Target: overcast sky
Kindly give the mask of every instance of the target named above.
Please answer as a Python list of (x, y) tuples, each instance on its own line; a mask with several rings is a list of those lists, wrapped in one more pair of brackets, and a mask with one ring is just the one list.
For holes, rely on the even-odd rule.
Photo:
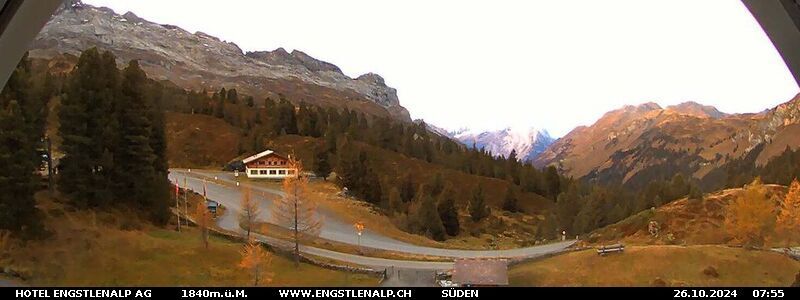
[(243, 50), (299, 49), (317, 58), (336, 64), (351, 78), (370, 71), (382, 75), (390, 86), (397, 88), (401, 103), (413, 116), (448, 129), (466, 127), (476, 130), (492, 130), (509, 126), (543, 128), (560, 137), (576, 126), (591, 124), (606, 111), (626, 105), (654, 101), (664, 106), (690, 100), (712, 105), (727, 113), (760, 111), (789, 100), (799, 90), (774, 47), (742, 3), (736, 0), (606, 1), (431, 1), (257, 0), (245, 1), (83, 0), (90, 4), (109, 7), (121, 14), (129, 10), (150, 21), (177, 25), (191, 32), (200, 31), (237, 43)]

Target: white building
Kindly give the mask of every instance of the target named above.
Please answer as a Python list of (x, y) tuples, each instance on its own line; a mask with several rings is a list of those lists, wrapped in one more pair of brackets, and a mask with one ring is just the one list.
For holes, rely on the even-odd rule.
[(267, 150), (241, 160), (246, 167), (246, 174), (248, 178), (282, 179), (288, 177), (293, 177), (297, 176), (297, 169), (289, 164), (289, 158), (278, 154), (271, 150)]

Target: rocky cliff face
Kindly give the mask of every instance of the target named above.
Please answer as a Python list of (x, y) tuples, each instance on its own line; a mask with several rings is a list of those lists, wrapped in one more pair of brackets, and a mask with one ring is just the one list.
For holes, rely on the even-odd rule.
[(748, 156), (755, 149), (759, 149), (757, 162), (763, 163), (782, 152), (786, 147), (797, 148), (800, 144), (800, 97), (759, 114), (727, 115), (710, 106), (706, 106), (691, 102), (669, 107), (664, 109), (653, 103), (625, 107), (607, 113), (594, 124), (587, 127), (578, 127), (551, 145), (534, 160), (534, 165), (541, 167), (553, 164), (569, 176), (608, 182), (620, 182), (637, 186), (645, 185), (650, 179), (682, 173), (701, 179), (733, 160)]
[(268, 96), (276, 97), (279, 93), (294, 101), (316, 102), (321, 105), (332, 105), (360, 110), (375, 115), (387, 115), (403, 121), (411, 121), (408, 111), (400, 105), (395, 89), (387, 86), (382, 78), (375, 74), (365, 74), (354, 79), (347, 76), (335, 65), (314, 58), (298, 50), (289, 53), (281, 48), (271, 51), (243, 52), (238, 46), (201, 32), (191, 33), (172, 25), (154, 23), (143, 19), (130, 12), (120, 15), (107, 8), (99, 8), (73, 1), (72, 5), (64, 5), (38, 35), (32, 46), (31, 56), (49, 58), (65, 53), (75, 55), (92, 46), (111, 51), (118, 57), (120, 64), (137, 58), (150, 77), (169, 80), (185, 88), (200, 89), (234, 88), (262, 99)]

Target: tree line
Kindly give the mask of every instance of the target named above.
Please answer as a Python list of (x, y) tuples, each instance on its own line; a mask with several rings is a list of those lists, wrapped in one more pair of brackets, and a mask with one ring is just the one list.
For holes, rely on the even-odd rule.
[(79, 207), (127, 207), (141, 213), (155, 223), (164, 224), (168, 219), (169, 183), (167, 179), (166, 142), (163, 110), (154, 96), (146, 75), (136, 60), (131, 60), (122, 71), (117, 68), (116, 59), (111, 52), (101, 52), (92, 47), (81, 54), (76, 65), (65, 80), (59, 113), (60, 126), (59, 133), (63, 140), (61, 147), (64, 155), (59, 164), (59, 190), (66, 195)]
[(47, 106), (48, 101), (57, 91), (54, 78), (49, 74), (34, 74), (27, 52), (13, 71), (8, 81), (0, 93), (0, 230), (6, 230), (26, 238), (40, 236), (44, 233), (40, 213), (36, 207), (34, 194), (40, 187), (36, 172), (41, 165), (44, 144), (45, 126), (48, 111)]

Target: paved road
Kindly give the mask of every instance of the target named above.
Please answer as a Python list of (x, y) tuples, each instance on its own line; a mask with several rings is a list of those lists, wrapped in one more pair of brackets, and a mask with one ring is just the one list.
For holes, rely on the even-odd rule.
[[(184, 169), (171, 169), (169, 177), (173, 181), (177, 180), (182, 185), (185, 177), (189, 189), (199, 193), (203, 192), (203, 182), (206, 182), (208, 199), (217, 201), (227, 208), (224, 215), (218, 217), (218, 225), (224, 229), (239, 232), (243, 231), (238, 225), (237, 214), (240, 208), (241, 187), (248, 186), (256, 194), (263, 193), (278, 196), (284, 194), (279, 190), (273, 189), (261, 186), (242, 183), (240, 187), (236, 187), (234, 178), (231, 173), (224, 172), (193, 170), (189, 172)], [(509, 258), (536, 257), (562, 251), (576, 242), (568, 241), (533, 247), (502, 250), (465, 250), (437, 248), (415, 245), (383, 236), (372, 231), (366, 230), (361, 237), (361, 245), (368, 247), (406, 253), (458, 258), (473, 258), (477, 257), (492, 258)], [(391, 260), (367, 257), (343, 253), (312, 247), (303, 247), (304, 252), (324, 257), (371, 266), (380, 267), (397, 266), (412, 269), (448, 269), (452, 267), (452, 263), (448, 262), (439, 263), (415, 261)], [(348, 244), (357, 244), (357, 238), (352, 225), (341, 221), (337, 216), (321, 208), (319, 212), (324, 219), (320, 237)], [(259, 221), (270, 222), (270, 211), (272, 204), (270, 197), (260, 197), (261, 213), (258, 217)], [(282, 242), (262, 235), (260, 238), (273, 242)], [(211, 180), (216, 176), (218, 180)]]

